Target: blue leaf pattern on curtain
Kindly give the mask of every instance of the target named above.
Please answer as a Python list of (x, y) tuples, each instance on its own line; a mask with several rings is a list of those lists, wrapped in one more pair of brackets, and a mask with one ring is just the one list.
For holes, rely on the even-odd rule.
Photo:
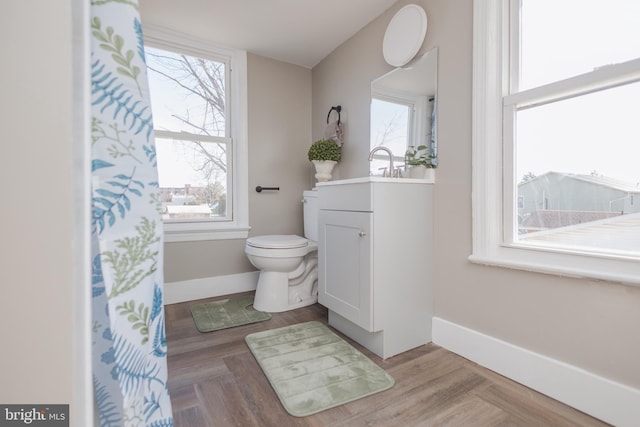
[(144, 59), (144, 48), (137, 1), (105, 0), (91, 4), (92, 57), (91, 62), (92, 124), (92, 218), (93, 372), (97, 415), (101, 426), (174, 426), (167, 382), (165, 319), (163, 305), (162, 247), (163, 241), (153, 127)]

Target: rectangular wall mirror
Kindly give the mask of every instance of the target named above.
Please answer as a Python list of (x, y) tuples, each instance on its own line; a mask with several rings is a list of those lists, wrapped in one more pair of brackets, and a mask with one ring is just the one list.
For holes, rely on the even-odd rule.
[[(433, 164), (437, 166), (437, 48), (433, 48), (403, 68), (397, 68), (372, 81), (371, 88), (370, 143), (370, 149), (380, 146), (388, 147), (393, 153), (396, 167), (405, 165), (405, 153), (409, 147), (424, 147)], [(390, 162), (385, 151), (378, 151), (370, 163), (370, 175), (381, 175)]]

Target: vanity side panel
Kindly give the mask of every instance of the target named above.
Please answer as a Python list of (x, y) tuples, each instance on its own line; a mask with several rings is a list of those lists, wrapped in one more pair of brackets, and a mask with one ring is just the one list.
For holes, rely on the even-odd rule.
[(433, 257), (433, 184), (405, 184), (375, 183), (373, 193), (374, 222), (372, 231), (375, 241), (372, 266), (374, 313), (374, 329), (384, 331), (384, 354), (385, 358), (430, 342), (433, 311), (432, 283)]

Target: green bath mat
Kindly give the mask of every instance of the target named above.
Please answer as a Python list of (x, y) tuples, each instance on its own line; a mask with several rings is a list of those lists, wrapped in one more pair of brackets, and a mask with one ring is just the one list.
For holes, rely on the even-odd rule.
[(292, 415), (300, 417), (306, 416), (362, 398), (387, 389), (393, 386), (395, 380), (376, 364), (321, 323), (315, 321), (295, 325), (248, 335), (245, 340), (286, 410)]
[(191, 312), (197, 328), (201, 332), (208, 332), (262, 321), (270, 319), (271, 315), (270, 313), (247, 309), (253, 302), (254, 297), (251, 295), (229, 299), (198, 304), (191, 307)]

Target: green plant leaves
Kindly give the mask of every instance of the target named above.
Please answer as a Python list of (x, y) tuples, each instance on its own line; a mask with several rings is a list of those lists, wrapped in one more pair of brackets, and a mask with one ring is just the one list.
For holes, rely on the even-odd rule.
[(333, 140), (323, 139), (317, 141), (312, 144), (308, 152), (308, 157), (309, 161), (316, 160), (329, 160), (339, 162), (341, 159), (341, 149)]
[(137, 79), (141, 71), (140, 67), (132, 64), (136, 54), (131, 49), (124, 51), (125, 45), (125, 41), (122, 36), (115, 34), (112, 27), (108, 27), (102, 31), (102, 22), (98, 17), (94, 17), (91, 22), (92, 34), (97, 40), (101, 42), (99, 45), (101, 49), (112, 53), (111, 58), (120, 66), (115, 69), (121, 75), (133, 79), (135, 82), (139, 92), (141, 93), (140, 85)]
[(133, 237), (127, 237), (115, 241), (117, 250), (103, 252), (102, 257), (103, 264), (109, 264), (115, 275), (112, 288), (107, 296), (111, 299), (136, 287), (147, 277), (153, 274), (157, 269), (158, 253), (158, 244), (161, 236), (156, 232), (156, 222), (143, 217), (141, 224), (135, 227), (137, 235)]
[(143, 302), (136, 307), (134, 299), (117, 306), (116, 308), (122, 316), (126, 316), (128, 321), (131, 323), (131, 328), (138, 331), (143, 336), (141, 344), (147, 343), (149, 339), (149, 328), (150, 324), (149, 307), (146, 307)]
[(416, 147), (412, 145), (407, 148), (405, 155), (405, 163), (410, 166), (418, 166), (422, 165), (428, 167), (426, 168), (431, 168), (435, 167), (432, 161), (436, 158), (429, 154), (429, 148), (425, 145), (420, 145)]

